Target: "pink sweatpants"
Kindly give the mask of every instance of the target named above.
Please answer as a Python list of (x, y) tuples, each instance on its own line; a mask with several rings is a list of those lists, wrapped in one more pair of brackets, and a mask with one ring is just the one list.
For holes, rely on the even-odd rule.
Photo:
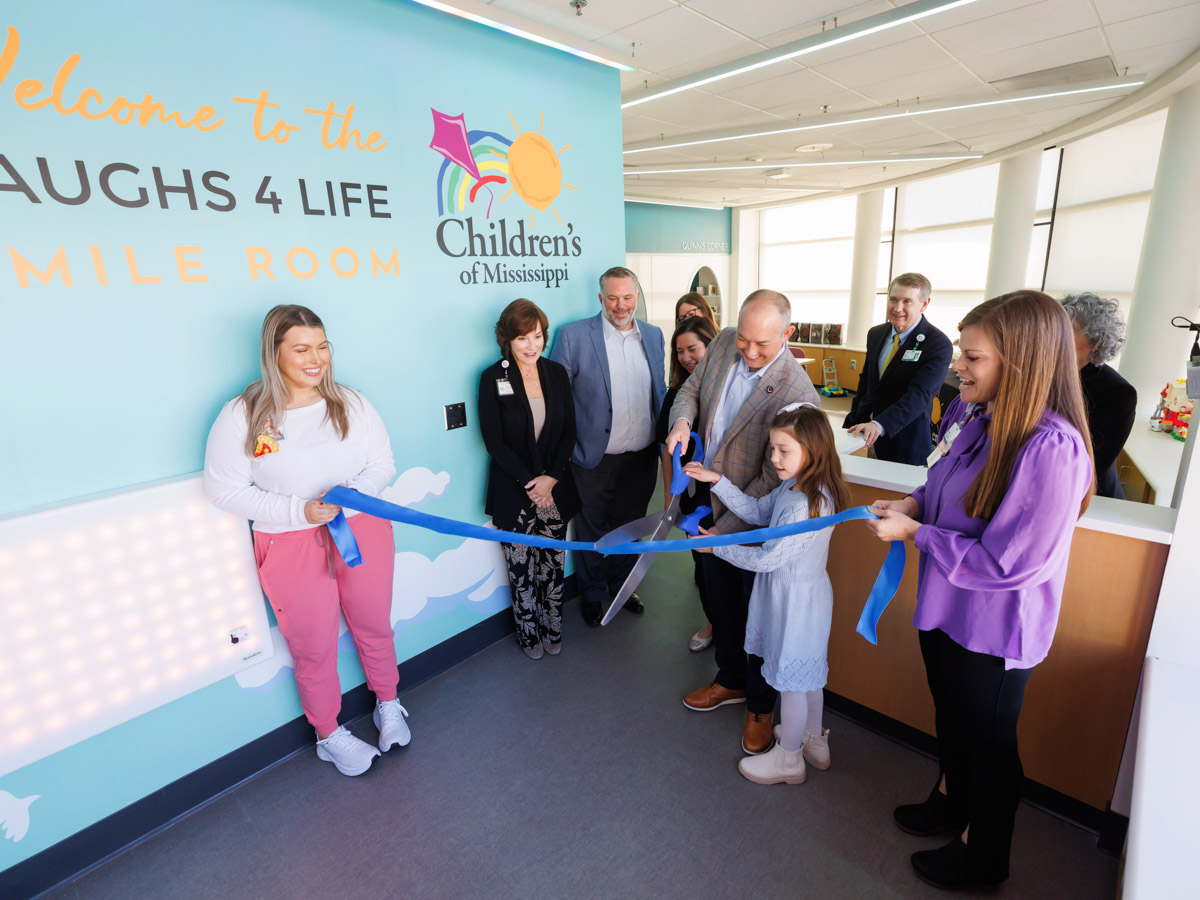
[(393, 630), (390, 623), (395, 552), (391, 523), (364, 513), (347, 518), (365, 561), (349, 569), (335, 552), (332, 578), (325, 543), (330, 540), (325, 527), (275, 534), (254, 532), (254, 544), (260, 580), (295, 663), (295, 676), (304, 714), (320, 736), (336, 730), (342, 692), (337, 672), (338, 612), (340, 606), (359, 653), (369, 687), (382, 702), (397, 697), (398, 673)]

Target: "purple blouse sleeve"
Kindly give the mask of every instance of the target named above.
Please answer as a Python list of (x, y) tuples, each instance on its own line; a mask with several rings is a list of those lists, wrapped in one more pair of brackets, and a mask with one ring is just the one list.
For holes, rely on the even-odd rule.
[(1083, 497), (1091, 476), (1091, 465), (1081, 438), (1072, 431), (1044, 431), (1035, 433), (1018, 455), (1003, 502), (978, 538), (953, 530), (926, 524), (919, 528), (914, 541), (920, 551), (927, 554), (949, 583), (962, 589), (986, 591), (1017, 590), (1043, 583), (1064, 565)]

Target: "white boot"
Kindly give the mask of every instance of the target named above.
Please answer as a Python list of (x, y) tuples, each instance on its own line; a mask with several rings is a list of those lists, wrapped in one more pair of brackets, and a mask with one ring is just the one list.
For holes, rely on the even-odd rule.
[(316, 750), (319, 758), (333, 763), (340, 773), (349, 776), (358, 776), (369, 768), (374, 758), (381, 755), (379, 750), (357, 738), (343, 726), (339, 727), (325, 739), (317, 741)]
[(830, 768), (831, 763), (828, 743), (829, 729), (823, 729), (821, 734), (817, 735), (805, 732), (802, 746), (803, 758), (807, 763), (820, 770), (826, 770)]
[(786, 751), (777, 742), (768, 752), (755, 756), (747, 756), (739, 762), (739, 770), (744, 777), (753, 782), (761, 784), (774, 784), (779, 783), (802, 784), (806, 778), (804, 761), (801, 751)]

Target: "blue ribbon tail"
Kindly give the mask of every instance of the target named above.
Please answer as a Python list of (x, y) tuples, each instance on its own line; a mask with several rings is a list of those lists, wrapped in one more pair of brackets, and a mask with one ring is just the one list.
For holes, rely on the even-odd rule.
[(897, 592), (904, 571), (906, 559), (905, 543), (901, 541), (892, 541), (889, 546), (889, 551), (865, 604), (855, 630), (872, 644), (877, 644), (877, 625), (884, 611)]
[(343, 512), (339, 512), (337, 516), (326, 525), (335, 546), (347, 567), (355, 567), (362, 564), (363, 559), (354, 535)]

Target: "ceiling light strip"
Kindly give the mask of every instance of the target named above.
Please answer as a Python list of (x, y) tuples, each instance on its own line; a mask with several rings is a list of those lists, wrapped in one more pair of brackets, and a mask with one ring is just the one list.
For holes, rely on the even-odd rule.
[(981, 153), (927, 156), (916, 156), (863, 159), (858, 158), (810, 161), (795, 163), (784, 162), (669, 168), (647, 169), (627, 169), (622, 173), (627, 177), (640, 175), (720, 171), (763, 170), (767, 169), (859, 165), (883, 165), (900, 163), (979, 159), (983, 157)]
[[(591, 46), (597, 51), (606, 49), (549, 27), (474, 0), (455, 0), (454, 4), (432, 0), (411, 0), (413, 2), (441, 12), (449, 14), (594, 62), (629, 72), (638, 71), (635, 67), (617, 59), (584, 49), (581, 45)], [(535, 28), (546, 33), (540, 34), (529, 29)], [(525, 24), (525, 28), (518, 26), (518, 22)], [(548, 35), (555, 34), (560, 40)]]
[(729, 63), (696, 73), (670, 83), (673, 86), (654, 89), (648, 93), (621, 104), (624, 109), (741, 74), (908, 23), (927, 16), (966, 5), (976, 0), (917, 0), (901, 7), (764, 51)]
[(623, 151), (625, 155), (729, 141), (757, 138), (817, 129), (825, 129), (840, 126), (991, 106), (1094, 92), (1135, 88), (1145, 83), (1145, 78), (1106, 79), (1104, 84), (1092, 84), (1050, 91), (1042, 89), (1029, 89), (1000, 97), (963, 103), (948, 101), (888, 112), (871, 112), (827, 118), (812, 124), (729, 134), (693, 140), (636, 148)]

